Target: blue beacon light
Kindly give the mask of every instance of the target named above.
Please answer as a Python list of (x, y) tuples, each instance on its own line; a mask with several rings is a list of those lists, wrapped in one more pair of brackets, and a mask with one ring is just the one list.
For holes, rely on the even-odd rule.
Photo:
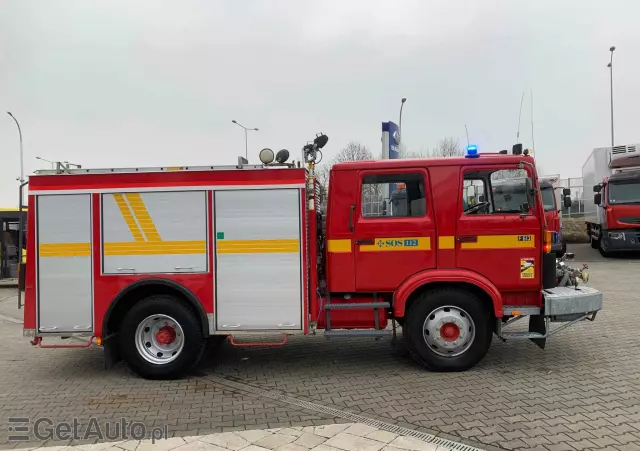
[(479, 157), (478, 149), (477, 145), (473, 144), (474, 145), (468, 145), (466, 149), (465, 156), (467, 158), (475, 158)]

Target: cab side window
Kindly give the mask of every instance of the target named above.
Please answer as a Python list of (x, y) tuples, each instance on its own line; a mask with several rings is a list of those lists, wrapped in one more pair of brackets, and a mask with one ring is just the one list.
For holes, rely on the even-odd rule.
[(470, 171), (465, 173), (463, 187), (462, 209), (464, 214), (484, 215), (489, 214), (532, 214), (535, 197), (532, 192), (528, 192), (528, 187), (533, 186), (531, 179), (524, 169), (505, 169), (503, 170), (479, 171)]
[(363, 218), (396, 217), (422, 217), (426, 215), (426, 202), (424, 176), (420, 173), (405, 173), (401, 174), (371, 174), (363, 176), (361, 198), (361, 214)]

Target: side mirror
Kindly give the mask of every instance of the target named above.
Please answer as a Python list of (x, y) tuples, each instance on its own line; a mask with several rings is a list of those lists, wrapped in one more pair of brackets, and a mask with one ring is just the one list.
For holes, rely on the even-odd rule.
[(595, 193), (599, 193), (601, 190), (601, 185), (599, 184), (593, 186), (593, 190)]
[(565, 208), (568, 209), (571, 207), (572, 203), (572, 201), (570, 197), (569, 196), (565, 196), (563, 199), (563, 203)]
[(563, 191), (562, 192), (564, 196), (570, 196), (571, 194), (571, 190), (568, 188), (563, 188)]
[(485, 202), (485, 198), (484, 195), (480, 195), (478, 199), (478, 200), (480, 203)]
[(598, 193), (594, 195), (594, 204), (599, 205), (601, 205), (602, 199), (602, 194), (600, 193)]

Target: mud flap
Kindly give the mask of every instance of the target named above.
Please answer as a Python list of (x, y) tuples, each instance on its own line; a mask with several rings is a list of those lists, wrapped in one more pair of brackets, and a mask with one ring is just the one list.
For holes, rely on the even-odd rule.
[[(544, 318), (542, 315), (531, 315), (529, 318), (529, 333), (537, 333), (542, 335), (546, 335), (546, 328)], [(546, 344), (546, 338), (530, 338), (530, 340), (542, 349), (544, 349)]]
[(109, 369), (121, 360), (118, 350), (118, 334), (114, 334), (107, 337), (103, 340), (104, 360), (104, 365), (105, 369)]

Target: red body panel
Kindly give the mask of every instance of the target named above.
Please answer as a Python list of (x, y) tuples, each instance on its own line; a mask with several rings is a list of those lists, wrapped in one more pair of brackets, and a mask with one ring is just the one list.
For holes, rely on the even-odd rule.
[[(451, 181), (457, 180), (459, 170), (459, 166), (445, 166), (437, 168), (439, 170), (430, 170), (431, 187), (436, 224), (436, 231), (439, 236), (455, 236), (456, 228), (456, 222), (449, 219), (455, 216), (455, 212), (460, 208), (461, 201), (460, 196), (452, 196), (452, 190)], [(439, 269), (456, 268), (456, 255), (455, 248), (448, 248), (437, 245), (437, 266)]]
[(606, 209), (607, 221), (607, 226), (609, 230), (616, 229), (621, 229), (640, 228), (640, 224), (636, 223), (626, 223), (619, 220), (620, 218), (631, 217), (640, 217), (640, 205), (607, 205)]
[[(355, 208), (358, 197), (357, 171), (332, 171), (330, 175), (330, 186), (329, 204), (327, 210), (327, 240), (353, 240), (354, 233), (350, 228), (350, 222), (355, 221)], [(327, 257), (327, 287), (329, 292), (355, 292), (355, 261), (353, 252), (335, 253), (328, 252)], [(354, 206), (353, 217), (350, 219), (350, 206)]]
[(24, 312), (24, 329), (35, 329), (37, 321), (36, 316), (36, 291), (37, 267), (34, 263), (36, 260), (36, 229), (36, 218), (37, 212), (35, 206), (35, 196), (28, 196), (28, 208), (30, 213), (27, 216), (27, 244), (26, 248), (27, 252), (27, 263), (25, 285)]

